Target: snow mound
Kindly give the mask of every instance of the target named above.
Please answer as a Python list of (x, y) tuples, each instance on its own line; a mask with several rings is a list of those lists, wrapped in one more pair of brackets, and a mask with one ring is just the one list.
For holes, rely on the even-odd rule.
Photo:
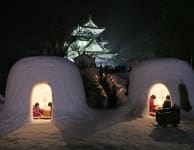
[(193, 93), (194, 85), (194, 73), (188, 63), (181, 60), (170, 58), (163, 58), (159, 59), (156, 59), (144, 61), (133, 67), (132, 71), (130, 72), (129, 79), (129, 91), (128, 93), (130, 106), (134, 109), (134, 113), (147, 114), (148, 110), (148, 103), (149, 93), (151, 88), (154, 84), (161, 83), (165, 85), (168, 89), (170, 92), (171, 97), (173, 102), (173, 104), (177, 104), (181, 107), (181, 102), (179, 89), (179, 85), (181, 84), (185, 84), (188, 94), (189, 102), (192, 107), (192, 114), (194, 114), (194, 91)]
[(66, 118), (77, 117), (86, 115), (90, 111), (86, 103), (84, 88), (82, 82), (80, 74), (77, 68), (69, 61), (63, 58), (57, 57), (50, 57), (38, 56), (36, 57), (29, 57), (18, 61), (12, 68), (9, 74), (6, 88), (5, 103), (2, 111), (0, 115), (1, 120), (5, 122), (19, 123), (24, 122), (28, 122), (32, 119), (31, 100), (32, 89), (35, 84), (40, 83), (48, 83), (50, 86), (52, 91), (53, 107), (53, 121), (62, 120)]

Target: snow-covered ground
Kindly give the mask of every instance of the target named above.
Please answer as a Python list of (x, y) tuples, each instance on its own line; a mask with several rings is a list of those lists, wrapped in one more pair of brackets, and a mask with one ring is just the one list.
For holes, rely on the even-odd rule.
[[(48, 150), (59, 149), (66, 149), (98, 150), (106, 149), (117, 150), (141, 149), (146, 150), (151, 149), (166, 150), (170, 149), (171, 150), (194, 150), (194, 117), (192, 116), (189, 118), (181, 117), (181, 124), (177, 128), (167, 127), (169, 128), (156, 127), (152, 124), (156, 123), (154, 117), (145, 116), (141, 117), (134, 113), (134, 107), (130, 103), (126, 103), (116, 109), (90, 110), (90, 117), (84, 115), (81, 111), (86, 111), (82, 109), (79, 114), (76, 110), (77, 115), (71, 115), (60, 120), (50, 122), (46, 120), (44, 121), (37, 121), (33, 123), (19, 124), (16, 127), (11, 121), (12, 117), (9, 122), (0, 120), (0, 150), (13, 149), (26, 149), (31, 150), (44, 149)], [(116, 84), (123, 87), (126, 83), (126, 75), (111, 75)], [(124, 91), (117, 95), (122, 99)], [(142, 107), (136, 107), (136, 109), (140, 109)]]
[(158, 128), (153, 126), (155, 119), (150, 117), (146, 117), (142, 118), (130, 116), (130, 111), (127, 111), (127, 107), (122, 107), (115, 110), (104, 110), (96, 113), (93, 119), (89, 120), (83, 118), (74, 122), (65, 122), (56, 124), (48, 122), (38, 124), (38, 123), (24, 125), (24, 126), (3, 137), (1, 137), (0, 142), (0, 148), (4, 150), (9, 149), (52, 149), (50, 150), (57, 149), (90, 149), (94, 150), (109, 149), (113, 150), (120, 149), (124, 150), (133, 149), (141, 149), (145, 150), (150, 149), (168, 149), (175, 150), (179, 149), (184, 150), (194, 149), (194, 120), (182, 120), (180, 126), (176, 128)]

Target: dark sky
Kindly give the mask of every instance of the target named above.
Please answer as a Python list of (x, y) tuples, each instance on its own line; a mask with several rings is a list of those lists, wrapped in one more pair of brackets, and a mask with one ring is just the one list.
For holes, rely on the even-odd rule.
[(51, 2), (45, 1), (41, 1), (35, 0), (33, 1), (13, 1), (1, 2), (0, 10), (1, 18), (1, 36), (2, 48), (8, 50), (8, 54), (9, 53), (14, 51), (16, 54), (18, 49), (22, 48), (22, 43), (32, 43), (36, 40), (46, 32), (45, 28), (48, 28), (48, 24), (59, 23), (64, 25), (65, 30), (69, 30), (74, 27), (79, 23), (80, 24), (84, 23), (88, 19), (88, 15), (91, 14), (94, 21), (97, 25), (102, 26), (106, 28), (106, 30), (103, 34), (104, 38), (109, 41), (109, 47), (114, 48), (112, 49), (122, 48), (135, 40), (139, 39), (145, 33), (154, 28), (157, 22), (159, 15), (159, 2), (155, 0), (135, 0), (125, 1), (107, 0), (109, 1), (102, 0), (84, 1), (86, 0), (56, 1)]
[(91, 14), (94, 21), (98, 26), (102, 26), (106, 28), (105, 32), (103, 34), (104, 39), (109, 40), (108, 48), (117, 49), (131, 53), (129, 49), (131, 45), (132, 45), (141, 39), (144, 34), (155, 27), (159, 14), (159, 4), (157, 0), (128, 0), (126, 3), (126, 0), (107, 0), (68, 0), (60, 1), (54, 0), (51, 2), (47, 0), (35, 0), (31, 1), (25, 0), (17, 0), (13, 1), (1, 1), (0, 6), (0, 17), (1, 21), (0, 26), (0, 36), (1, 34), (0, 42), (1, 46), (0, 47), (0, 93), (4, 91), (7, 75), (11, 67), (17, 59), (31, 55), (31, 51), (28, 50), (35, 45), (37, 41), (41, 41), (40, 39), (51, 33), (47, 33), (50, 25), (57, 24), (63, 25), (62, 35), (67, 36), (67, 31), (71, 31), (78, 23), (81, 24), (87, 21), (89, 14)]

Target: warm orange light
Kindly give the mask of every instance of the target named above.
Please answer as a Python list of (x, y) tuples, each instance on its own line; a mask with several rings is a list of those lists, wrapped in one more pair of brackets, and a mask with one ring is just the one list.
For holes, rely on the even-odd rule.
[(163, 106), (162, 105), (167, 95), (170, 95), (170, 93), (167, 88), (164, 84), (157, 84), (153, 85), (151, 89), (149, 95), (149, 99), (151, 95), (155, 95), (156, 97), (156, 98), (154, 102), (155, 105)]
[(46, 111), (50, 111), (51, 107), (48, 106), (48, 103), (53, 101), (52, 98), (52, 93), (50, 85), (48, 83), (42, 82), (44, 83), (38, 83), (33, 86), (31, 96), (31, 105), (30, 103), (31, 107), (30, 105), (31, 113), (31, 118), (33, 118), (32, 113), (33, 106), (38, 102), (41, 109), (45, 110)]

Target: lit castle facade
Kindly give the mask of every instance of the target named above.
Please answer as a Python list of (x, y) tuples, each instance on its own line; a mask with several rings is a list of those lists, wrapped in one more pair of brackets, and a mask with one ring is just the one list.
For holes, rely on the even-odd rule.
[(75, 37), (75, 41), (72, 41), (74, 42), (67, 44), (65, 41), (65, 45), (67, 48), (67, 59), (68, 59), (74, 62), (76, 58), (84, 54), (92, 57), (95, 58), (96, 67), (101, 65), (105, 66), (106, 65), (113, 66), (117, 66), (118, 64), (118, 59), (117, 61), (118, 54), (112, 52), (104, 46), (109, 43), (108, 42), (103, 40), (100, 36), (100, 34), (106, 29), (103, 27), (98, 27), (93, 21), (91, 17), (90, 15), (89, 18), (88, 22), (87, 22), (81, 26), (78, 25), (73, 31), (70, 35)]

